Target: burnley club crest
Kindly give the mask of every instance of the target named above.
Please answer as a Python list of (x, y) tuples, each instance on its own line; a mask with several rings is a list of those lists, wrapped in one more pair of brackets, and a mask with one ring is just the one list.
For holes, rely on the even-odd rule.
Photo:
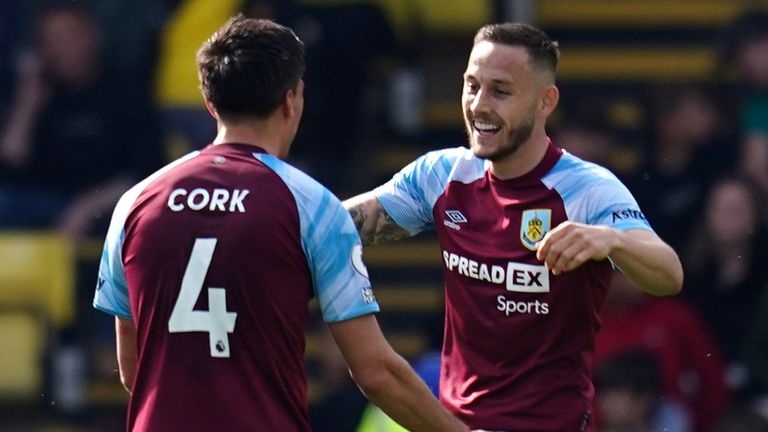
[(542, 240), (544, 236), (551, 228), (551, 209), (532, 209), (523, 211), (521, 220), (520, 237), (522, 243), (528, 250), (535, 250), (536, 243)]

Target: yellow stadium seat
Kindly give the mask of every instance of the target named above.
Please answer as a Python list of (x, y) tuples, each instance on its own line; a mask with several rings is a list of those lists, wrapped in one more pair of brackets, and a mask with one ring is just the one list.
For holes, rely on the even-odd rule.
[(2, 309), (0, 313), (0, 366), (0, 399), (9, 402), (30, 402), (39, 397), (43, 383), (43, 364), (46, 335), (44, 320), (39, 314), (28, 310)]
[(0, 232), (0, 307), (27, 307), (40, 310), (55, 328), (61, 328), (71, 323), (75, 313), (75, 256), (72, 245), (63, 237), (57, 234), (44, 232)]

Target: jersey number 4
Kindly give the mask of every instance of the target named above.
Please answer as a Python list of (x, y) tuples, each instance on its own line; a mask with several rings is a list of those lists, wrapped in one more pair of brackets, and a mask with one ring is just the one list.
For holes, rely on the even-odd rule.
[(195, 310), (194, 307), (202, 291), (204, 280), (211, 262), (217, 240), (213, 238), (198, 238), (195, 242), (183, 277), (180, 291), (168, 323), (168, 329), (170, 333), (196, 332), (209, 332), (210, 351), (211, 357), (224, 358), (230, 358), (230, 350), (228, 334), (234, 331), (237, 313), (226, 311), (226, 291), (222, 288), (207, 288), (209, 310)]

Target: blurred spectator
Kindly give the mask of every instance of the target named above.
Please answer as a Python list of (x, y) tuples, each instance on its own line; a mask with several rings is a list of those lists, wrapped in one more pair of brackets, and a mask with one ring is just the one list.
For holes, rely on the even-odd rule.
[(122, 78), (103, 62), (101, 32), (89, 12), (76, 3), (62, 2), (53, 4), (41, 10), (35, 21), (35, 50), (25, 53), (19, 60), (15, 95), (0, 137), (0, 159), (3, 175), (0, 191), (0, 226), (7, 228), (57, 228), (75, 240), (88, 233), (97, 219), (106, 215), (121, 193), (138, 178), (147, 174), (162, 163), (158, 142), (159, 136), (151, 105), (140, 97), (144, 92), (131, 86), (134, 80)]
[(0, 118), (4, 117), (11, 91), (12, 61), (14, 50), (17, 46), (17, 39), (20, 33), (18, 27), (20, 19), (19, 2), (13, 1), (0, 2)]
[(742, 131), (743, 135), (741, 165), (742, 171), (756, 181), (762, 189), (768, 195), (768, 11), (755, 11), (746, 14), (734, 22), (726, 33), (726, 41), (723, 52), (722, 64), (734, 67), (743, 87), (742, 116)]
[(720, 352), (706, 327), (698, 318), (690, 305), (676, 298), (665, 299), (648, 296), (634, 288), (623, 274), (617, 273), (614, 277), (602, 316), (603, 326), (596, 339), (594, 363), (597, 368), (617, 355), (627, 352), (642, 351), (654, 358), (659, 368), (660, 390), (663, 397), (678, 401), (690, 414), (696, 431), (706, 431), (728, 404), (729, 392), (723, 378), (725, 366)]
[(766, 367), (768, 358), (749, 359), (750, 344), (754, 332), (765, 332), (758, 325), (760, 300), (768, 294), (768, 274), (764, 267), (768, 257), (768, 243), (762, 211), (765, 207), (755, 185), (747, 179), (730, 177), (718, 181), (708, 194), (702, 224), (693, 236), (683, 257), (687, 275), (683, 293), (693, 304), (711, 328), (719, 346), (723, 349), (727, 363), (727, 379), (730, 386), (742, 397), (757, 393), (765, 393), (768, 389), (755, 380), (750, 365), (750, 361), (759, 361)]
[[(754, 404), (755, 411), (760, 412), (768, 423), (768, 286), (762, 295), (762, 299), (757, 314), (757, 322), (751, 337), (747, 344), (747, 351), (745, 356), (747, 363), (747, 368), (751, 371), (752, 379), (751, 379), (754, 396), (753, 400), (747, 401), (751, 404)], [(768, 427), (764, 430), (768, 432)]]
[(768, 432), (768, 420), (751, 410), (742, 408), (735, 408), (730, 410), (721, 417), (712, 429), (712, 432)]
[(690, 228), (699, 215), (702, 202), (709, 184), (722, 173), (731, 171), (736, 162), (736, 155), (730, 145), (734, 141), (730, 134), (730, 128), (710, 96), (701, 89), (693, 87), (664, 87), (656, 88), (654, 100), (650, 106), (652, 127), (649, 138), (651, 143), (642, 176), (633, 189), (641, 207), (654, 228), (661, 237), (678, 251), (684, 245), (690, 233)]
[(612, 163), (612, 156), (616, 145), (614, 135), (611, 130), (601, 124), (592, 122), (568, 122), (559, 127), (552, 137), (554, 144), (583, 159), (609, 168), (613, 170)]
[(595, 406), (598, 429), (603, 432), (685, 432), (692, 431), (686, 412), (674, 400), (665, 398), (661, 390), (661, 379), (657, 365), (652, 357), (642, 352), (626, 352), (606, 360), (595, 368), (594, 382), (596, 389)]

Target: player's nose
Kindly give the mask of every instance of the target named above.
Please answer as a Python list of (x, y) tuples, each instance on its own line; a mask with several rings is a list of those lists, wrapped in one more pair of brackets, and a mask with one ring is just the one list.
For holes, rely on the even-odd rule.
[(474, 114), (483, 113), (487, 113), (490, 111), (489, 106), (489, 98), (486, 91), (482, 89), (476, 93), (471, 100), (469, 105), (470, 111)]

